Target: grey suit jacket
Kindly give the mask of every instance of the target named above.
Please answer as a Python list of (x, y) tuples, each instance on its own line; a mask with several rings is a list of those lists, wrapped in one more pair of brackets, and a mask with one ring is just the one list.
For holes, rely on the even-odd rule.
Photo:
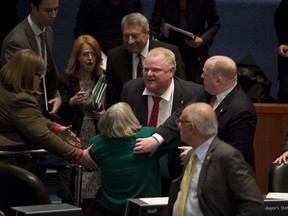
[[(107, 55), (106, 82), (107, 80), (107, 108), (117, 102), (121, 101), (121, 95), (123, 84), (132, 79), (132, 54), (126, 49), (125, 44), (117, 47), (110, 50)], [(176, 62), (176, 70), (175, 75), (185, 80), (185, 69), (183, 61), (178, 48), (176, 46), (158, 41), (150, 40), (149, 46), (149, 50), (150, 50), (156, 47), (163, 47), (171, 50), (175, 54)]]
[[(8, 62), (16, 51), (23, 49), (30, 49), (39, 54), (37, 43), (35, 38), (34, 33), (28, 22), (28, 18), (26, 18), (15, 27), (9, 33), (5, 38), (2, 44), (1, 53), (1, 62), (2, 66)], [(53, 39), (53, 31), (51, 27), (47, 26), (46, 29), (46, 42), (47, 54), (47, 70), (45, 78), (46, 79), (46, 83), (48, 100), (54, 98), (59, 95), (57, 90), (58, 80), (58, 71), (52, 55)]]
[[(250, 166), (245, 161), (242, 155), (239, 151), (222, 141), (216, 136), (212, 142), (206, 154), (199, 177), (197, 191), (200, 208), (204, 216), (238, 216), (242, 215), (249, 216), (262, 216), (264, 212), (264, 202), (262, 194), (258, 186), (253, 172)], [(168, 215), (172, 215), (173, 206), (177, 198), (183, 174), (189, 158), (187, 155), (182, 173), (177, 179), (172, 182), (169, 194), (168, 211)]]

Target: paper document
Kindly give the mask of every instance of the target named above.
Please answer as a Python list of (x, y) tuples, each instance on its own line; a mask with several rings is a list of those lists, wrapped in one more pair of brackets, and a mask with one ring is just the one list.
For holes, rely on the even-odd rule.
[(288, 193), (271, 192), (269, 192), (266, 196), (266, 198), (276, 199), (287, 200), (288, 200)]
[(168, 203), (168, 197), (154, 197), (152, 198), (140, 198), (140, 200), (141, 200), (148, 204), (153, 205), (167, 205)]
[(186, 37), (188, 40), (189, 38), (194, 40), (195, 39), (195, 35), (193, 33), (182, 29), (174, 26), (170, 24), (166, 23), (164, 23), (164, 31), (163, 36), (167, 38), (170, 38), (173, 33), (173, 37), (174, 36), (177, 34), (177, 36), (182, 37)]

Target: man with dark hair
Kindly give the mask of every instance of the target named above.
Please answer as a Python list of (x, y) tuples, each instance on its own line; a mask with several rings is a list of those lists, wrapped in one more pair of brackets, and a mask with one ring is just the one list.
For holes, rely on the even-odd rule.
[[(42, 84), (42, 89), (43, 95), (40, 99), (40, 103), (44, 114), (49, 116), (56, 114), (61, 104), (61, 98), (57, 89), (58, 77), (58, 71), (52, 55), (53, 42), (54, 38), (53, 31), (51, 27), (58, 13), (59, 0), (29, 0), (30, 13), (26, 18), (10, 31), (3, 41), (1, 51), (1, 62), (2, 66), (11, 59), (11, 58), (18, 50), (25, 49), (30, 49), (40, 54), (45, 62), (44, 74), (45, 74)], [(53, 108), (49, 109), (50, 104)]]

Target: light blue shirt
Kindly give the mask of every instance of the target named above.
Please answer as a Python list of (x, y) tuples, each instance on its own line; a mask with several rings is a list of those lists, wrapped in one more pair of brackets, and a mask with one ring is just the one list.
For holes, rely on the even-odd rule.
[[(203, 215), (200, 208), (199, 203), (197, 192), (198, 183), (199, 177), (203, 162), (205, 158), (207, 152), (211, 144), (211, 143), (215, 136), (213, 136), (210, 138), (195, 149), (195, 157), (193, 162), (194, 164), (194, 169), (191, 181), (189, 186), (186, 203), (185, 206), (184, 215), (195, 216), (203, 216)], [(181, 191), (179, 191), (178, 194), (176, 202), (174, 203), (173, 210), (173, 216), (177, 216), (177, 208), (180, 195)]]

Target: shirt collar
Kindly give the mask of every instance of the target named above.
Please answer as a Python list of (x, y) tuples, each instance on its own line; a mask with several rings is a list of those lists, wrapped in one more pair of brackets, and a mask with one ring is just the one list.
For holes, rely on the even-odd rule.
[[(149, 44), (150, 42), (148, 38), (146, 45), (143, 50), (139, 53), (140, 54), (145, 58), (147, 55), (149, 51)], [(133, 53), (133, 59), (135, 58), (139, 58), (138, 57), (138, 53)]]
[(199, 160), (202, 161), (203, 161), (208, 150), (212, 142), (216, 135), (215, 135), (211, 137), (195, 149), (195, 153)]
[(28, 22), (32, 30), (36, 36), (38, 36), (43, 32), (45, 32), (45, 25), (42, 31), (36, 24), (35, 24), (31, 18), (31, 16), (29, 13), (28, 18)]
[[(173, 94), (172, 94), (174, 91), (174, 79), (172, 79), (170, 86), (168, 88), (160, 97), (166, 101), (170, 101)], [(154, 93), (150, 92), (145, 86), (145, 88), (142, 94), (143, 95), (147, 95), (154, 96)]]
[(232, 87), (221, 93), (216, 95), (218, 105), (220, 102), (221, 104), (221, 102), (234, 88), (237, 84), (236, 82)]

